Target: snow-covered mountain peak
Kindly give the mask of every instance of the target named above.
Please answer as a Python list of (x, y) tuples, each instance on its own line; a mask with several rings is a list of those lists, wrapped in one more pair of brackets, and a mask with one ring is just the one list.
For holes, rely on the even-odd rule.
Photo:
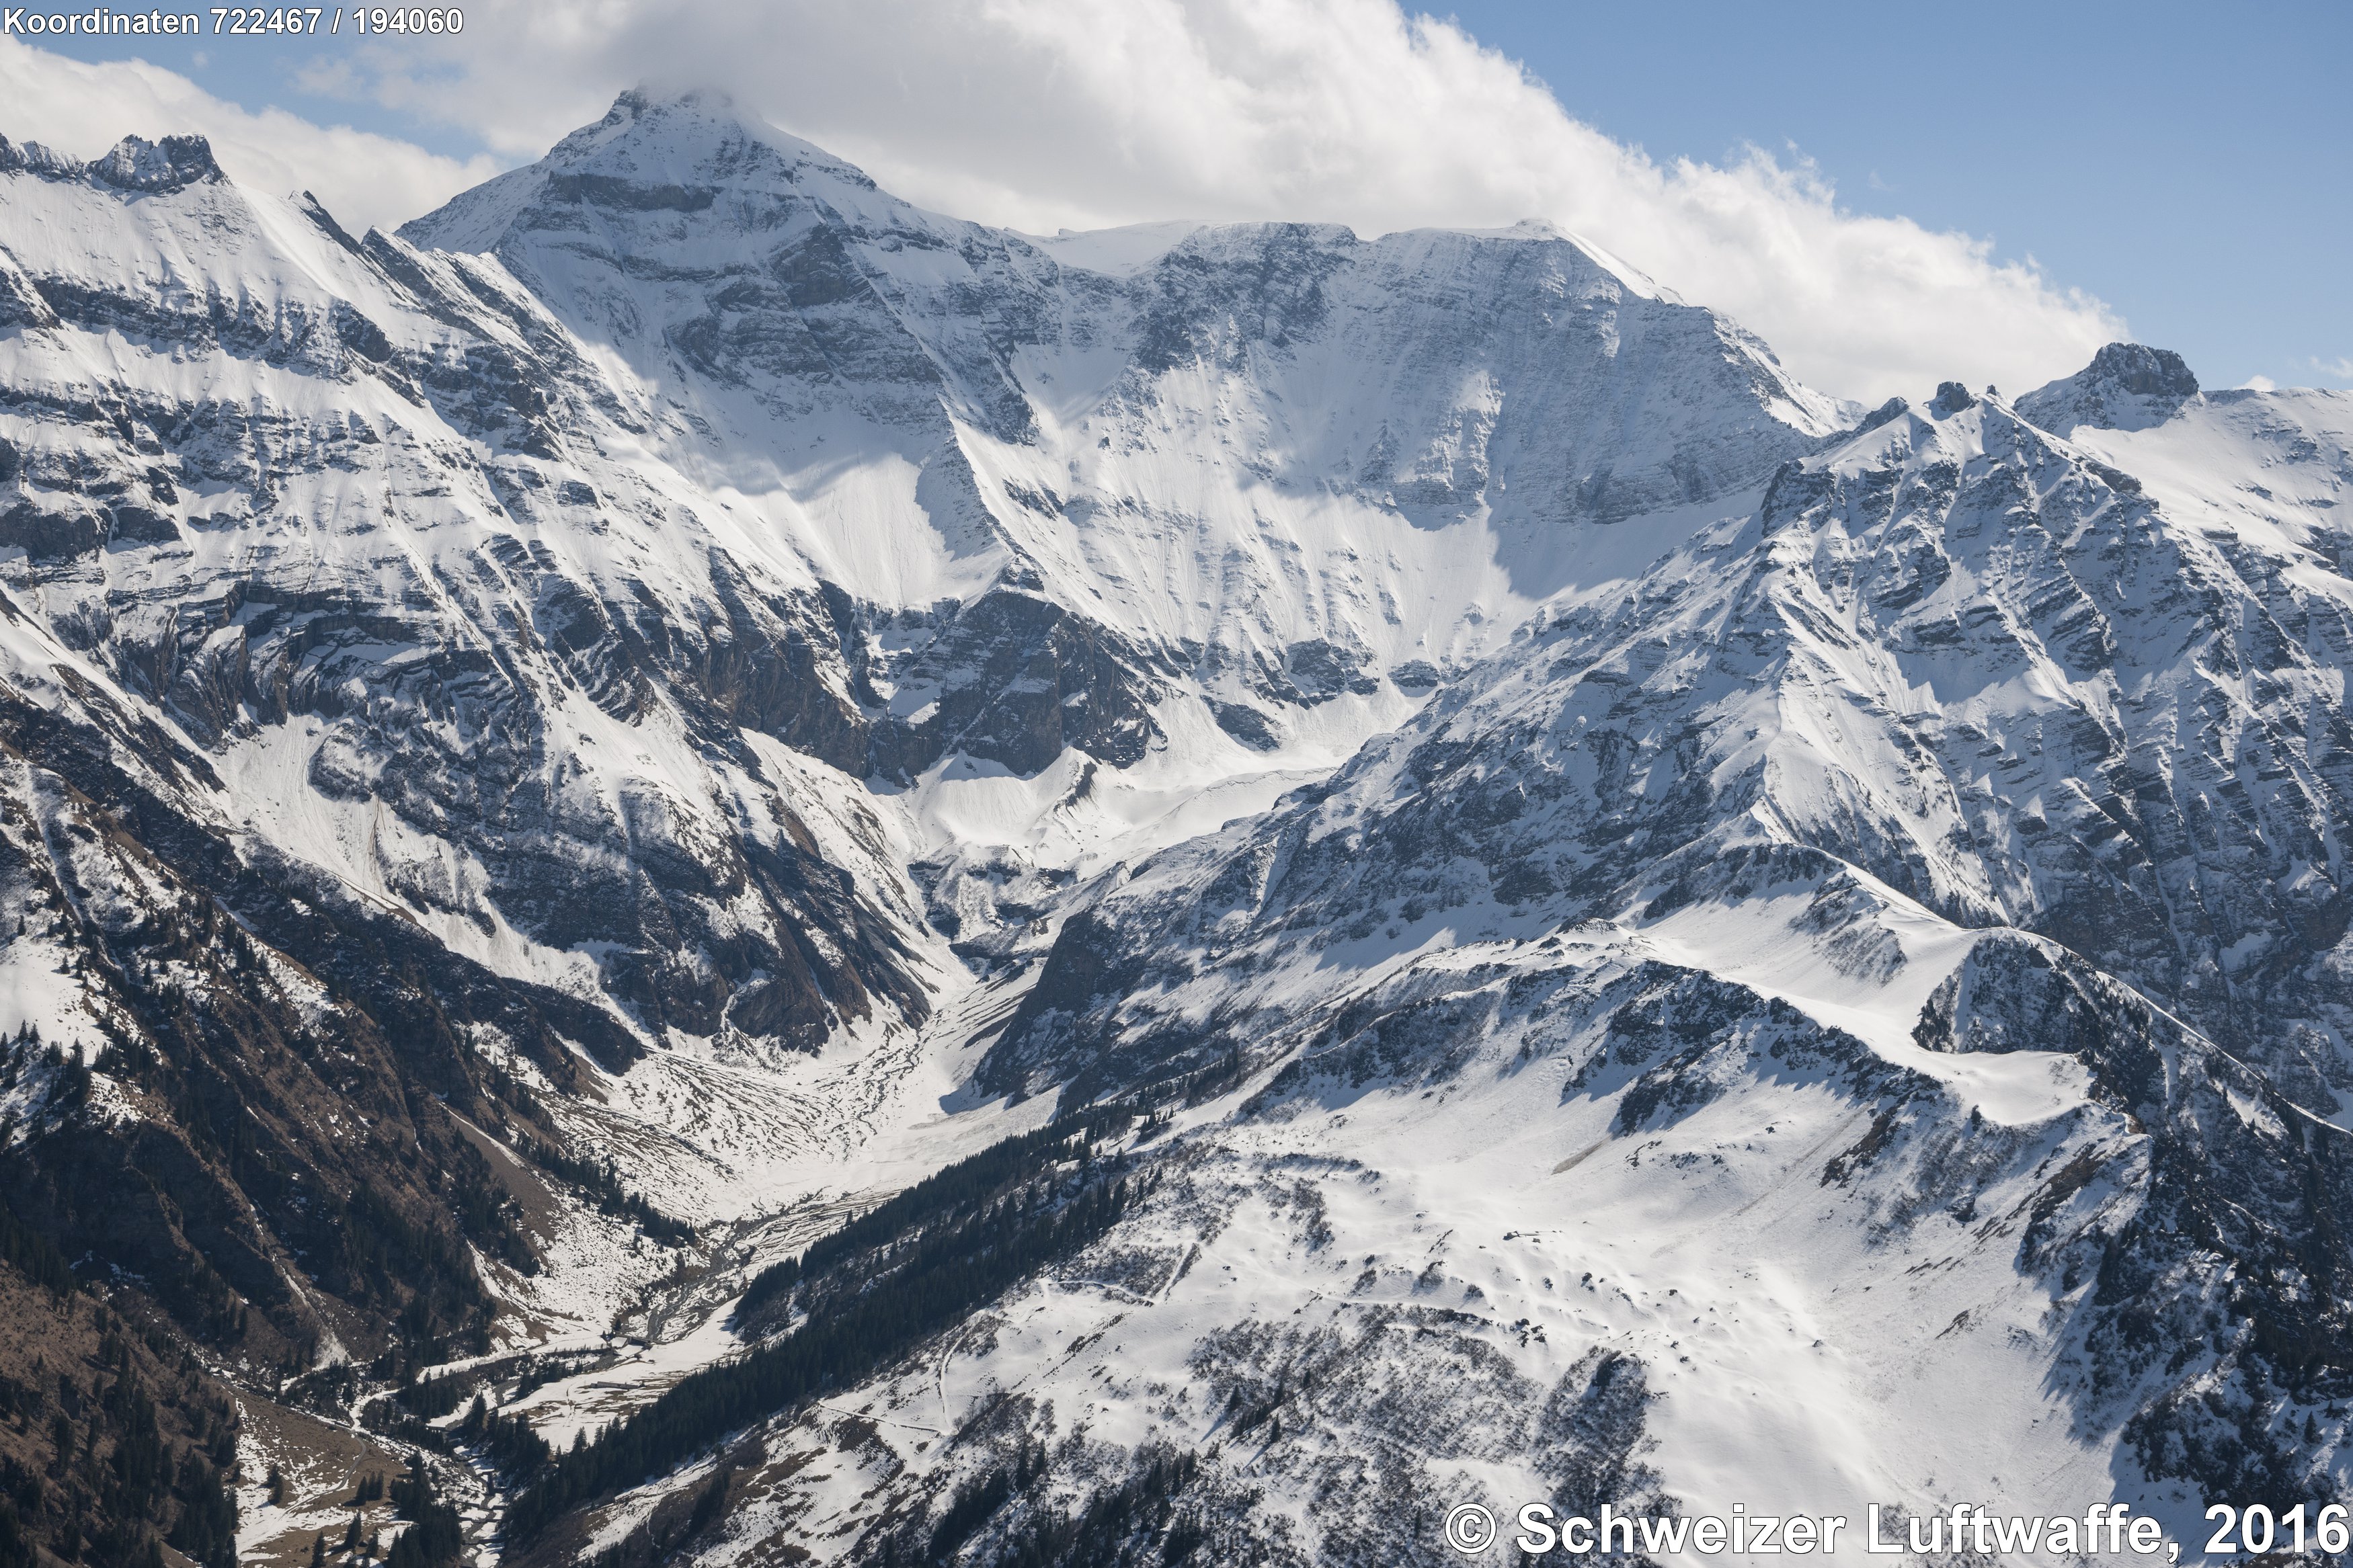
[(5, 135), (0, 135), (0, 174), (29, 169), (55, 177), (69, 177), (82, 167), (79, 161), (56, 152), (37, 142), (14, 143)]
[(2127, 431), (2144, 430), (2168, 420), (2200, 394), (2197, 378), (2179, 353), (2137, 343), (2112, 342), (2100, 349), (2084, 370), (2052, 382), (2018, 399), (2017, 407), (2031, 421), (2064, 437), (2081, 426)]
[[(2353, 395), (2197, 391), (2178, 359), (2126, 344), (2017, 404), (1955, 384), (1868, 416), (1798, 384), (1757, 339), (1550, 225), (1362, 236), (1336, 225), (1171, 223), (1039, 239), (924, 212), (716, 95), (629, 95), (542, 159), (388, 237), (221, 181), (198, 142), (127, 142), (96, 166), (0, 142), (0, 1023), (109, 1045), (80, 1074), (17, 1038), (0, 1082), (12, 1219), (86, 1243), (116, 1302), (223, 1354), (250, 1410), (300, 1397), (365, 1444), (353, 1399), (486, 1401), (427, 1446), (465, 1495), (554, 1497), (516, 1421), (554, 1441), (740, 1377), (678, 1375), (878, 1282), (821, 1268), (765, 1310), (725, 1315), (752, 1273), (947, 1160), (1105, 1094), (1162, 1112), (1091, 1169), (1145, 1175), (1092, 1220), (992, 1284), (839, 1378), (820, 1409), (747, 1403), (681, 1449), (561, 1493), (596, 1517), (501, 1544), (510, 1563), (572, 1562), (637, 1536), (681, 1559), (1009, 1562), (1074, 1520), (1128, 1533), (1043, 1560), (1356, 1563), (1440, 1551), (1397, 1499), (1506, 1494), (1703, 1511), (1728, 1500), (2042, 1506), (2342, 1496), (2353, 1167), (2330, 1141), (2353, 1099), (2353, 765), (2342, 673), (2353, 661)], [(314, 1473), (269, 1419), (248, 1427), (251, 1472)]]
[(91, 174), (121, 189), (150, 192), (175, 191), (195, 183), (225, 181), (227, 177), (215, 160), (207, 141), (200, 135), (169, 136), (158, 143), (131, 135), (90, 166)]
[[(411, 376), (448, 347), (454, 329), (512, 344), (554, 325), (492, 268), (470, 262), (477, 283), (501, 304), (489, 308), (475, 289), (427, 305), (419, 297), (456, 284), (453, 273), (376, 236), (363, 247), (309, 194), (282, 197), (246, 189), (226, 178), (201, 136), (173, 136), (155, 142), (130, 137), (91, 163), (0, 149), (0, 322), (118, 331), (132, 353), (154, 353), (183, 341), (230, 346), (239, 354), (274, 363), (296, 361), (347, 384), (358, 377), (385, 384), (391, 402), (415, 404), (420, 396)], [(70, 363), (90, 345), (60, 337), (47, 343)]]
[(762, 207), (786, 202), (797, 189), (856, 204), (877, 188), (865, 173), (814, 145), (739, 111), (731, 97), (712, 89), (659, 98), (636, 89), (621, 94), (604, 118), (565, 137), (542, 160), (491, 180), (401, 228), (403, 237), (422, 247), (457, 251), (491, 251), (543, 203), (579, 204), (617, 213), (695, 215), (723, 200), (721, 218), (758, 230), (778, 223), (780, 215)]
[(1947, 381), (1939, 384), (1936, 394), (1928, 405), (1932, 416), (1938, 418), (1947, 418), (1975, 405), (1977, 400), (1965, 384), (1956, 381)]
[[(25, 181), (0, 277), (14, 320), (215, 342), (233, 313), (232, 363), (300, 426), (328, 410), (360, 420), (366, 461), (463, 476), (453, 492), (423, 479), (406, 560), (374, 562), (385, 521), (332, 498), (334, 465), (270, 482), (261, 453), (241, 453), (205, 500), (111, 455), (109, 505), (61, 496), (66, 445), (28, 431), (29, 487), (9, 526), (77, 638), (100, 644), (142, 675), (207, 738), (273, 737), (293, 710), (252, 663), (294, 658), (293, 612), (248, 613), (192, 670), (195, 632), (161, 616), (184, 542), (216, 576), (266, 537), (268, 568), (365, 600), (367, 581), (442, 582), (443, 618), (490, 647), (529, 621), (607, 705), (649, 721), (646, 691), (673, 683), (690, 731), (710, 701), (854, 774), (895, 781), (950, 929), (970, 942), (1039, 864), (1061, 878), (1185, 831), (1196, 798), (1229, 816), (1260, 805), (1406, 717), (1447, 672), (1487, 654), (1545, 595), (1621, 580), (1844, 424), (1853, 412), (1801, 386), (1734, 322), (1653, 297), (1551, 225), (1362, 237), (1335, 225), (1181, 225), (1092, 241), (1132, 265), (1095, 269), (1081, 236), (1047, 244), (921, 212), (809, 143), (750, 121), (721, 95), (629, 95), (548, 154), (386, 238), (355, 242), (313, 203), (256, 197), (206, 176), (200, 143), (125, 144), (112, 183)], [(747, 646), (793, 669), (796, 686), (750, 698), (732, 663)], [(69, 379), (129, 374), (79, 365), (70, 335), (26, 363)], [(139, 361), (142, 408), (169, 402), (167, 369)], [(404, 620), (401, 636), (440, 656), (448, 626)], [(490, 920), (481, 891), (459, 889), (433, 907)], [(371, 650), (353, 679), (407, 680)], [(362, 883), (382, 875), (373, 846), (346, 868)], [(971, 906), (963, 866), (993, 889)]]
[(568, 134), (555, 144), (542, 163), (554, 169), (586, 169), (599, 165), (650, 171), (668, 163), (674, 168), (706, 166), (743, 157), (745, 147), (757, 146), (776, 153), (789, 169), (815, 168), (854, 184), (871, 186), (874, 183), (861, 171), (821, 148), (742, 110), (729, 92), (707, 87), (663, 96), (639, 89), (621, 92), (603, 120)]
[[(653, 406), (648, 438), (888, 633), (870, 677), (891, 711), (965, 737), (966, 750), (1034, 778), (1064, 742), (1125, 769), (1205, 717), (1208, 776), (1326, 766), (1406, 712), (1444, 670), (1482, 655), (1545, 595), (1621, 575), (1859, 413), (1805, 388), (1732, 321), (1654, 297), (1594, 248), (1542, 224), (1490, 234), (1424, 229), (1367, 240), (1337, 225), (1176, 223), (1039, 239), (922, 212), (807, 142), (748, 122), (721, 99), (628, 96), (534, 166), (504, 175), (401, 231), (417, 246), (491, 253), (575, 333), (623, 361)], [(1130, 674), (1018, 744), (982, 742), (941, 694), (967, 689), (940, 660), (974, 624), (1033, 626), (1050, 603)]]
[(225, 182), (227, 177), (215, 160), (206, 139), (199, 135), (167, 136), (159, 142), (127, 135), (103, 157), (87, 163), (31, 141), (17, 146), (0, 134), (0, 174), (23, 170), (51, 180), (88, 178), (130, 192), (171, 192), (202, 182)]
[[(1523, 237), (1565, 242), (1576, 247), (1637, 296), (1672, 304), (1686, 303), (1680, 295), (1604, 247), (1546, 218), (1523, 218), (1503, 233)], [(1475, 235), (1485, 231), (1465, 230), (1458, 231)]]

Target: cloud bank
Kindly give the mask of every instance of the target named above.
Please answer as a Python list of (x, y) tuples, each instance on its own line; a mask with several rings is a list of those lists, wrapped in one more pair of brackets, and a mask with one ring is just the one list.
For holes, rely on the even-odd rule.
[(1969, 237), (1842, 210), (1818, 173), (1756, 152), (1731, 166), (1658, 162), (1573, 119), (1539, 82), (1450, 23), (1406, 14), (1393, 0), (712, 0), (684, 9), (655, 0), (607, 0), (556, 18), (542, 8), (497, 0), (468, 10), (467, 43), (376, 81), (385, 99), (470, 125), (502, 150), (529, 153), (602, 110), (607, 85), (639, 80), (658, 89), (717, 84), (779, 124), (859, 163), (901, 195), (955, 215), (1038, 230), (1170, 217), (1324, 219), (1372, 234), (1422, 225), (1495, 226), (1538, 216), (1568, 227), (1695, 301), (1718, 307), (1764, 336), (1802, 378), (1854, 398), (1920, 393), (1948, 376), (2021, 390), (2075, 370), (2125, 326), (2107, 307)]
[(486, 156), (462, 162), (428, 153), (406, 142), (342, 127), (323, 128), (280, 110), (252, 112), (212, 96), (182, 75), (141, 62), (89, 63), (60, 57), (0, 35), (0, 132), (16, 141), (37, 141), (77, 158), (98, 158), (126, 135), (204, 134), (226, 174), (239, 184), (277, 195), (308, 189), (349, 227), (391, 227), (499, 172), (504, 163)]
[[(366, 57), (335, 74), (343, 89), (470, 130), (508, 158), (534, 157), (564, 132), (599, 116), (621, 86), (725, 88), (747, 109), (864, 165), (890, 190), (945, 213), (1039, 231), (1173, 217), (1336, 220), (1368, 235), (1420, 226), (1497, 226), (1541, 216), (1567, 227), (1695, 302), (1718, 307), (1766, 338), (1800, 376), (1826, 391), (1858, 398), (1921, 394), (1947, 377), (2021, 390), (2076, 369), (2125, 326), (2105, 305), (1968, 236), (1842, 210), (1818, 171), (1755, 152), (1727, 166), (1654, 160), (1578, 121), (1515, 64), (1447, 22), (1407, 15), (1393, 0), (869, 0), (851, 7), (831, 0), (607, 0), (578, 8), (474, 0), (463, 37)], [(348, 199), (371, 220), (405, 199), (413, 216), (448, 191), (448, 161), (385, 143), (392, 176)]]

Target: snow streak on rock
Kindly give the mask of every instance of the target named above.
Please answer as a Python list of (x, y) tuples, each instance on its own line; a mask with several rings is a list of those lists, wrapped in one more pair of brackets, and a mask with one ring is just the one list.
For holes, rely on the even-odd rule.
[[(2353, 403), (2329, 393), (2205, 393), (2176, 355), (2125, 343), (2015, 404), (1957, 385), (1864, 416), (1800, 387), (1736, 324), (1637, 289), (1565, 235), (1178, 225), (1043, 239), (928, 215), (713, 98), (629, 95), (539, 162), (387, 237), (226, 183), (200, 140), (131, 141), (91, 165), (0, 142), (0, 888), (6, 1211), (249, 1397), (259, 1464), (425, 1447), (477, 1540), (519, 1561), (649, 1561), (1439, 1563), (1444, 1500), (1619, 1508), (2070, 1511), (2114, 1496), (2190, 1532), (2210, 1499), (2325, 1501), (2344, 1490), (2348, 1162), (2353, 586), (2345, 560)], [(794, 1320), (789, 1284), (731, 1318), (749, 1278), (925, 1173), (1096, 1099), (1150, 1113), (1100, 1168), (1127, 1206), (976, 1315), (524, 1542), (497, 1532), (542, 1439), (565, 1446)], [(1052, 1228), (1046, 1182), (969, 1198), (965, 1222)], [(247, 1545), (322, 1528), (343, 1493), (258, 1511)]]

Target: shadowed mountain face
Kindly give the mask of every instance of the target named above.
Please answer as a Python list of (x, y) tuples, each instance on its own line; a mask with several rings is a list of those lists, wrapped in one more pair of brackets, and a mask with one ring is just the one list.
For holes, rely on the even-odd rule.
[[(508, 1559), (1366, 1563), (1446, 1561), (1422, 1499), (1721, 1512), (1743, 1499), (1824, 1513), (1995, 1498), (2031, 1513), (2114, 1497), (2189, 1530), (2207, 1499), (2336, 1497), (2346, 1383), (2348, 819), (2348, 402), (2327, 394), (2204, 394), (2177, 355), (2124, 343), (2014, 405), (1957, 386), (1868, 416), (1794, 383), (1760, 342), (1539, 224), (1488, 234), (1179, 224), (1044, 239), (932, 216), (713, 98), (626, 95), (602, 122), (388, 237), (227, 183), (199, 140), (131, 141), (92, 165), (0, 142), (1, 1295), (57, 1301), (65, 1384), (0, 1383), (22, 1427), (0, 1539), (219, 1554), (222, 1510), (290, 1561), (343, 1520), (498, 1546)], [(1722, 1458), (1736, 1428), (1772, 1472)], [(417, 1459), (396, 1498), (354, 1493)]]

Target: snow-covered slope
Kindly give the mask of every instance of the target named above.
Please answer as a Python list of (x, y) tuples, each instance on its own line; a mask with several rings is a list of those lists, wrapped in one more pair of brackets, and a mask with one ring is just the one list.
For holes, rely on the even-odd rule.
[[(2337, 1496), (2345, 1256), (2332, 1219), (2345, 1171), (2341, 838), (2348, 820), (2341, 693), (2353, 589), (2316, 549), (2333, 509), (2306, 507), (2268, 539), (2173, 510), (2112, 463), (1953, 386), (1778, 476), (1755, 513), (1703, 531), (1626, 590), (1563, 596), (1407, 725), (1271, 813), (1156, 856), (1068, 920), (1025, 1005), (980, 1068), (990, 1088), (1201, 1101), (1166, 1159), (1172, 1185), (1063, 1279), (1007, 1305), (965, 1374), (878, 1385), (871, 1410), (953, 1430), (1010, 1393), (1021, 1408), (935, 1451), (893, 1427), (879, 1438), (920, 1477), (884, 1493), (902, 1505), (1008, 1462), (1005, 1434), (1076, 1426), (1088, 1439), (1028, 1505), (1074, 1507), (1167, 1444), (1203, 1456), (1195, 1502), (1303, 1561), (1440, 1560), (1424, 1502), (1671, 1497), (1687, 1510), (1934, 1509), (1979, 1496), (2030, 1514), (2111, 1495), (2158, 1514), (2193, 1548), (2202, 1503), (2224, 1496)], [(2134, 438), (2186, 455), (2253, 426), (2243, 397), (2192, 404)], [(803, 1542), (873, 1506), (818, 1492), (772, 1517)], [(2259, 419), (2310, 462), (2325, 403), (2292, 395)], [(1144, 1288), (1109, 1263), (1140, 1248), (1163, 1259)]]
[(0, 341), (10, 405), (0, 416), (0, 536), (14, 547), (6, 571), (45, 623), (217, 752), (229, 793), (265, 852), (291, 856), (426, 922), (441, 942), (507, 972), (619, 999), (645, 1029), (818, 1045), (876, 1008), (921, 1021), (923, 931), (879, 820), (836, 773), (762, 757), (752, 731), (854, 766), (861, 720), (820, 590), (794, 557), (746, 540), (723, 511), (642, 446), (636, 388), (614, 383), (491, 263), (423, 257), (379, 236), (355, 243), (314, 205), (242, 193), (206, 165), (126, 190), (106, 173), (34, 164), (5, 172), (12, 266), (50, 313)]
[[(1447, 1501), (1843, 1510), (2133, 1502), (2195, 1544), (2205, 1501), (2337, 1497), (2347, 1359), (2348, 829), (2353, 823), (2348, 400), (2324, 393), (2202, 393), (2178, 357), (2127, 344), (2013, 405), (1957, 386), (1864, 416), (1797, 385), (1753, 338), (1541, 225), (1484, 234), (1184, 224), (1039, 239), (926, 214), (714, 98), (630, 95), (549, 154), (386, 237), (223, 181), (200, 141), (129, 142), (93, 165), (0, 142), (0, 869), (17, 921), (0, 929), (0, 1199), (251, 1399), (248, 1548), (290, 1551), (340, 1517), (343, 1456), (429, 1450), (485, 1552), (743, 1561), (1436, 1563)], [(550, 1502), (562, 1465), (448, 1405), (479, 1390), (558, 1446), (659, 1401), (694, 1372), (868, 1294), (835, 1284), (733, 1310), (754, 1275), (926, 1174), (1100, 1099), (1147, 1111), (1119, 1148), (977, 1194), (979, 1222), (1061, 1238), (1011, 1284), (887, 1344), (821, 1386)], [(266, 1506), (258, 1478), (281, 1459), (319, 1485)]]
[[(0, 576), (12, 895), (0, 1026), (10, 1036), (14, 1211), (62, 1227), (94, 1267), (142, 1279), (226, 1364), (375, 1363), (378, 1376), (467, 1349), (607, 1331), (638, 1288), (671, 1267), (594, 1179), (603, 1162), (686, 1220), (771, 1214), (813, 1190), (773, 1173), (841, 1152), (901, 1092), (934, 1002), (966, 983), (923, 916), (895, 813), (857, 783), (870, 728), (825, 587), (645, 446), (642, 389), (598, 363), (491, 261), (427, 256), (375, 234), (355, 241), (311, 202), (245, 193), (223, 180), (199, 141), (125, 144), (96, 165), (0, 146)], [(79, 1048), (97, 1068), (79, 1123), (45, 1053)], [(828, 1097), (816, 1118), (776, 1103), (803, 1082)]]
[[(417, 245), (493, 256), (585, 341), (627, 364), (657, 405), (648, 439), (855, 602), (871, 640), (862, 673), (912, 732), (874, 758), (884, 775), (925, 774), (919, 817), (957, 934), (969, 943), (999, 925), (989, 890), (1014, 882), (1009, 924), (1039, 896), (1032, 876), (1086, 870), (1166, 795), (1259, 776), (1251, 808), (1405, 717), (1442, 671), (1482, 654), (1538, 600), (1567, 584), (1620, 577), (1852, 415), (1791, 380), (1759, 342), (1713, 313), (1657, 299), (1542, 225), (1493, 234), (1411, 233), (1369, 241), (1331, 226), (1180, 226), (1048, 243), (930, 215), (880, 192), (862, 174), (706, 96), (658, 103), (633, 94), (536, 164), (501, 177), (402, 230)], [(1035, 778), (1069, 748), (1110, 768), (1074, 797), (965, 784), (953, 752)]]
[[(2353, 596), (2324, 555), (2279, 533), (2261, 542), (2174, 516), (2132, 477), (2030, 426), (2010, 410), (1950, 388), (1937, 416), (1903, 415), (1778, 476), (1757, 512), (1700, 534), (1626, 589), (1560, 600), (1523, 628), (1514, 644), (1289, 811), (1159, 858), (1064, 937), (1074, 956), (1111, 921), (1171, 919), (1216, 957), (1269, 940), (1303, 964), (1446, 931), (1484, 934), (1688, 904), (1759, 865), (1827, 853), (1884, 889), (1962, 926), (2021, 925), (2063, 940), (2232, 1047), (2260, 1056), (2311, 1105), (2333, 1114), (2344, 903), (2336, 844), (2348, 807), (2338, 712)], [(1067, 1064), (1046, 1015), (1060, 1003), (1052, 964), (997, 1070), (1031, 1047)], [(2324, 510), (2302, 513), (2302, 538), (2329, 536)]]
[(1031, 574), (1050, 598), (1155, 651), (1217, 649), (1243, 665), (1280, 662), (1289, 643), (1320, 637), (1382, 670), (1408, 657), (1448, 658), (1485, 640), (1458, 624), (1483, 595), (1544, 596), (1582, 562), (1581, 521), (1609, 521), (1736, 490), (1841, 421), (1841, 409), (1790, 380), (1761, 344), (1711, 312), (1665, 303), (1628, 286), (1570, 238), (1538, 225), (1494, 234), (1413, 233), (1366, 242), (1344, 230), (1294, 226), (1198, 226), (1160, 237), (1149, 259), (1093, 267), (1090, 251), (939, 217), (896, 201), (840, 161), (700, 96), (661, 103), (626, 94), (604, 121), (402, 231), (421, 246), (495, 255), (585, 338), (625, 358), (671, 411), (662, 433), (758, 509), (833, 582), (888, 612), (917, 609)]

